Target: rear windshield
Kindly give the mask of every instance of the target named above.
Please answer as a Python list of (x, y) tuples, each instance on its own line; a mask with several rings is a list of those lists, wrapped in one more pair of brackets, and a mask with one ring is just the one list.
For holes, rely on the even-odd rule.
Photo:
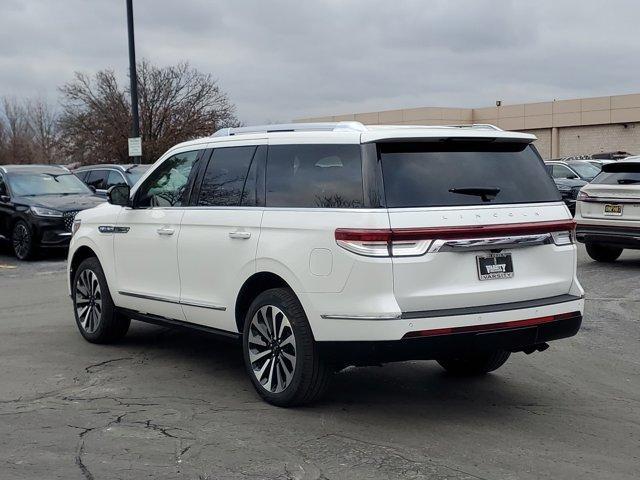
[(404, 143), (387, 143), (379, 144), (387, 206), (391, 208), (404, 207), (445, 206), (550, 202), (561, 200), (559, 192), (536, 151), (528, 144), (466, 141), (462, 142), (447, 141), (443, 142)]
[(598, 184), (619, 185), (640, 183), (640, 164), (624, 164), (621, 163), (605, 167), (605, 169), (611, 168), (618, 171), (612, 172), (602, 172), (590, 183)]

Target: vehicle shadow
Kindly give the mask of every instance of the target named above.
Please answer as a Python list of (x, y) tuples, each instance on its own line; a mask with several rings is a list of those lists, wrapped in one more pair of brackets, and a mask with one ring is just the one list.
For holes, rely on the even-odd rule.
[[(313, 412), (358, 411), (368, 417), (389, 414), (392, 409), (394, 416), (415, 415), (418, 410), (420, 417), (431, 417), (435, 421), (444, 420), (448, 414), (455, 414), (465, 418), (477, 418), (479, 410), (489, 416), (501, 417), (499, 406), (520, 407), (543, 405), (569, 406), (570, 398), (556, 398), (552, 391), (513, 373), (522, 367), (523, 354), (515, 354), (499, 372), (476, 378), (460, 378), (448, 374), (433, 361), (419, 361), (388, 364), (381, 367), (350, 367), (336, 374), (323, 400), (315, 404), (297, 410)], [(246, 402), (260, 401), (253, 391), (244, 369), (240, 345), (222, 341), (213, 336), (183, 329), (158, 327), (133, 322), (131, 332), (116, 347), (122, 354), (143, 352), (153, 362), (154, 358), (186, 370), (185, 375), (194, 376), (194, 392), (182, 391), (183, 396), (197, 395), (196, 390), (201, 391), (203, 377), (211, 389), (211, 398), (215, 398), (217, 380), (223, 378), (227, 388), (236, 389), (239, 401)]]

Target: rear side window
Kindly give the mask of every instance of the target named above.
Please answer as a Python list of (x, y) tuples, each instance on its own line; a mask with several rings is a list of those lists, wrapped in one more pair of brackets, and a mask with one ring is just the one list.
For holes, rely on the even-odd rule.
[(85, 179), (85, 183), (99, 190), (106, 190), (108, 171), (106, 170), (92, 170), (89, 174)]
[(318, 144), (320, 145), (277, 145), (269, 147), (266, 174), (266, 205), (274, 207), (339, 208), (359, 208), (363, 206), (363, 188), (361, 154), (359, 145)]
[(394, 143), (379, 144), (387, 206), (391, 208), (405, 207), (444, 206), (548, 202), (561, 200), (560, 194), (536, 151), (529, 144), (463, 141), (455, 142)]
[[(242, 201), (248, 199), (252, 192), (255, 203), (255, 169), (250, 168), (257, 146), (244, 146), (242, 147), (228, 147), (215, 149), (207, 167), (201, 187), (198, 202), (198, 206), (231, 206), (250, 205), (252, 202)], [(247, 192), (243, 195), (248, 183)], [(248, 181), (248, 176), (252, 177)]]

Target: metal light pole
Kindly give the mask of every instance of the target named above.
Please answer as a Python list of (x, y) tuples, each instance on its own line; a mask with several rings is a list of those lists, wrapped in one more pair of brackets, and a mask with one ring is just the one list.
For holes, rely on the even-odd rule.
[(139, 125), (138, 97), (135, 49), (134, 33), (133, 10), (132, 0), (126, 0), (128, 35), (129, 66), (130, 74), (130, 87), (132, 115), (131, 138), (129, 140), (129, 155), (136, 164), (141, 163), (141, 156), (142, 152)]

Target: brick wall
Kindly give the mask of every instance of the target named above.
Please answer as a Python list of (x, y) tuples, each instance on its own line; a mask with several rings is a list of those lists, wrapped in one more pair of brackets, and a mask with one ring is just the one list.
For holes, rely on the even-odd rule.
[(585, 126), (559, 128), (559, 157), (589, 154), (612, 151), (621, 150), (629, 152), (633, 154), (640, 154), (640, 123), (630, 123), (626, 124), (620, 124)]
[(551, 129), (533, 129), (529, 130), (523, 130), (524, 132), (536, 135), (537, 139), (534, 143), (535, 146), (538, 150), (543, 159), (547, 160), (551, 158)]

